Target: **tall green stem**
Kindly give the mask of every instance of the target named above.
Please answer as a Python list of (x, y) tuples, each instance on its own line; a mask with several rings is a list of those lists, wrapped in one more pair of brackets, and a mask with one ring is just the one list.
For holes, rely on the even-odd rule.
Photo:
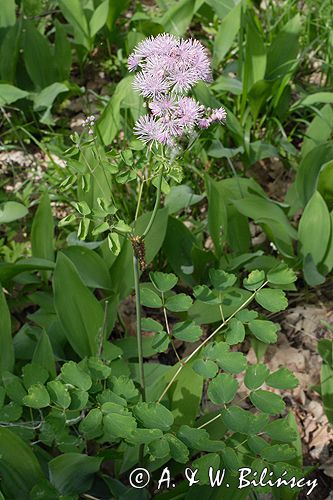
[(139, 369), (139, 375), (142, 398), (143, 402), (146, 400), (145, 387), (145, 382), (143, 362), (143, 351), (141, 329), (141, 312), (140, 289), (139, 284), (140, 276), (139, 263), (137, 258), (135, 254), (133, 254), (133, 260), (134, 280), (135, 292), (136, 314), (136, 324), (137, 346), (138, 357)]
[[(146, 399), (145, 394), (145, 382), (143, 362), (142, 333), (141, 335), (141, 310), (140, 289), (139, 285), (140, 279), (140, 273), (139, 262), (134, 250), (133, 257), (133, 263), (134, 279), (135, 291), (136, 313), (136, 327), (137, 345), (139, 368), (140, 383), (143, 402)], [(149, 232), (154, 222), (159, 205), (161, 192), (163, 170), (162, 168), (159, 174), (156, 194), (156, 198), (152, 214), (148, 224), (142, 236), (143, 240)]]
[[(140, 271), (138, 258), (134, 250), (133, 255), (134, 285), (135, 287), (136, 319), (136, 325), (137, 347), (139, 370), (139, 375), (142, 398), (143, 401), (146, 401), (145, 381), (143, 359), (143, 350), (141, 328), (141, 311), (140, 288), (139, 284), (140, 280)], [(156, 198), (152, 214), (148, 224), (141, 238), (144, 239), (149, 232), (154, 222), (159, 205), (161, 192), (163, 170), (162, 168), (159, 174), (156, 194)], [(144, 445), (140, 445), (139, 450), (139, 463), (142, 464), (144, 457)], [(140, 198), (142, 194), (140, 191)]]
[(151, 217), (147, 226), (142, 236), (143, 240), (146, 237), (150, 230), (154, 222), (159, 205), (160, 201), (163, 172), (163, 168), (162, 168), (158, 175), (158, 182), (157, 186), (156, 197), (154, 206)]

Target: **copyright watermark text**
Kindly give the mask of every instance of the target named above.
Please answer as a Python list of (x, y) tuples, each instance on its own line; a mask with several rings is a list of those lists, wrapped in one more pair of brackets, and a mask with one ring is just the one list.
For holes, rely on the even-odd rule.
[[(287, 476), (287, 471), (283, 472), (280, 477), (273, 477), (273, 472), (269, 472), (265, 467), (260, 473), (244, 466), (243, 468), (238, 469), (238, 483), (237, 488), (242, 489), (248, 487), (252, 488), (269, 486), (278, 488), (287, 487), (291, 489), (298, 488), (307, 488), (306, 494), (310, 495), (318, 483), (316, 479), (308, 479), (303, 477), (299, 478)], [(228, 473), (226, 469), (220, 469), (214, 470), (214, 467), (209, 467), (207, 480), (204, 484), (208, 484), (212, 487), (219, 487), (223, 486), (230, 487), (230, 485), (227, 481), (227, 475)], [(129, 482), (133, 488), (144, 488), (150, 483), (151, 477), (149, 471), (144, 468), (136, 468), (130, 473)], [(165, 467), (157, 481), (157, 489), (169, 489), (176, 486), (171, 477), (169, 468)], [(196, 484), (201, 484), (197, 476), (198, 470), (187, 467), (184, 471), (184, 475), (190, 488)]]

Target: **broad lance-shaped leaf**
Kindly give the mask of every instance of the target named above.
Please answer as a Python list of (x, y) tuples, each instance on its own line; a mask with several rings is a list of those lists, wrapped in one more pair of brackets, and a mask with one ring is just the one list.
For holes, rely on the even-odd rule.
[[(5, 106), (14, 102), (20, 99), (26, 98), (29, 94), (29, 93), (9, 84), (1, 83), (0, 86), (0, 106)], [(13, 3), (15, 6), (14, 2)]]
[(92, 37), (103, 27), (106, 22), (108, 17), (109, 7), (109, 2), (108, 0), (104, 0), (103, 2), (99, 4), (97, 8), (95, 9), (93, 14), (90, 20), (89, 25), (90, 33), (90, 37)]
[(67, 339), (78, 355), (82, 357), (95, 355), (97, 351), (100, 334), (100, 329), (102, 328), (104, 316), (103, 308), (93, 294), (83, 283), (76, 269), (73, 264), (65, 255), (60, 252), (57, 259), (53, 282), (55, 307), (58, 317), (66, 335)]
[(77, 496), (80, 493), (86, 492), (90, 489), (93, 482), (94, 476), (99, 470), (103, 458), (92, 457), (78, 453), (66, 453), (51, 460), (48, 464), (50, 480), (52, 483), (62, 495), (73, 495)]
[(325, 363), (326, 363), (331, 367), (333, 367), (333, 341), (328, 339), (320, 339), (317, 345), (318, 354), (319, 353)]
[(14, 349), (12, 340), (11, 327), (11, 320), (9, 311), (3, 291), (0, 284), (0, 341), (1, 345), (0, 354), (0, 376), (5, 371), (12, 371), (14, 366)]
[(6, 428), (0, 426), (0, 452), (1, 458), (0, 463), (1, 485), (1, 489), (7, 498), (19, 499), (20, 498), (29, 498), (29, 493), (33, 486), (39, 482), (44, 476), (38, 461), (30, 446), (21, 439), (17, 434)]
[(107, 264), (97, 252), (88, 248), (80, 246), (71, 246), (61, 251), (73, 262), (83, 282), (90, 288), (99, 288), (109, 290), (112, 288), (110, 277)]
[(323, 363), (321, 368), (320, 377), (321, 389), (321, 393), (323, 401), (325, 413), (331, 425), (333, 425), (333, 369), (329, 366)]
[(299, 224), (298, 236), (300, 245), (300, 251), (304, 258), (309, 254), (311, 255), (315, 264), (318, 265), (325, 257), (330, 239), (331, 231), (331, 223), (329, 211), (326, 203), (319, 192), (317, 190), (307, 204), (304, 211)]
[(39, 205), (33, 220), (31, 231), (31, 239), (32, 253), (33, 257), (41, 258), (53, 261), (54, 259), (54, 245), (53, 241), (54, 235), (54, 225), (52, 212), (48, 193), (46, 190), (40, 200)]
[(33, 385), (38, 384), (45, 384), (49, 377), (49, 373), (45, 368), (38, 364), (34, 363), (27, 363), (22, 369), (23, 382), (26, 389)]
[(0, 224), (5, 224), (22, 218), (26, 216), (28, 212), (27, 208), (23, 204), (16, 202), (12, 201), (8, 201), (0, 205)]
[[(220, 24), (218, 32), (215, 38), (213, 56), (213, 64), (214, 68), (217, 68), (219, 63), (223, 60), (224, 57), (231, 47), (234, 39), (238, 33), (241, 19), (241, 4), (240, 2), (236, 4), (230, 4), (234, 7), (228, 13), (222, 20)], [(222, 8), (223, 2), (217, 2), (213, 5), (221, 6)]]
[(55, 360), (50, 340), (48, 336), (44, 330), (43, 330), (37, 343), (35, 350), (33, 354), (32, 362), (40, 365), (49, 371), (50, 376), (54, 378), (56, 377)]
[(22, 259), (14, 263), (0, 263), (0, 280), (4, 283), (19, 274), (25, 272), (40, 270), (52, 270), (55, 266), (53, 262), (44, 259), (28, 258), (26, 259)]
[[(191, 362), (188, 362), (183, 368), (179, 374), (170, 395), (171, 399), (169, 408), (174, 418), (174, 427), (177, 428), (182, 424), (194, 425), (194, 423), (198, 413), (202, 397), (203, 383), (203, 378), (192, 369)], [(165, 381), (167, 382), (174, 373), (175, 371), (173, 366), (166, 374)], [(191, 400), (191, 404), (189, 404), (188, 399), (184, 396), (185, 394), (190, 395)]]
[(327, 251), (327, 252), (323, 261), (322, 265), (325, 269), (325, 273), (331, 271), (333, 267), (333, 209), (330, 213), (331, 227), (331, 236)]

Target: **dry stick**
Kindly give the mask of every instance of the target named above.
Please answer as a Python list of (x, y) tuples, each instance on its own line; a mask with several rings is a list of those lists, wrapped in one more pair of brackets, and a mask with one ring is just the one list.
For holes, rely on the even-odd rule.
[(200, 349), (212, 339), (231, 319), (241, 310), (252, 301), (258, 291), (260, 291), (268, 282), (266, 281), (263, 285), (250, 296), (247, 300), (218, 327), (183, 361), (169, 383), (166, 388), (161, 395), (157, 401), (160, 402), (171, 386), (185, 365), (198, 353)]

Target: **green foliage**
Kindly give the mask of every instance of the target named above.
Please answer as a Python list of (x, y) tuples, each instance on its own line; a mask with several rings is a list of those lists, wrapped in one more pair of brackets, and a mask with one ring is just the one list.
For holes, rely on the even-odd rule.
[(3, 224), (11, 222), (22, 218), (26, 216), (28, 212), (27, 208), (23, 205), (19, 203), (12, 201), (11, 203), (10, 201), (1, 205), (0, 210), (0, 223)]
[(94, 474), (100, 469), (101, 459), (77, 453), (69, 453), (52, 459), (49, 463), (49, 467), (51, 482), (54, 485), (58, 492), (64, 495), (70, 495), (84, 492), (88, 490), (91, 486), (94, 478)]
[[(317, 349), (323, 361), (320, 374), (320, 393), (323, 401), (324, 409), (326, 415), (331, 425), (333, 424), (333, 407), (332, 403), (333, 383), (333, 360), (332, 356), (333, 350), (333, 344), (332, 340), (323, 339), (318, 342)], [(328, 325), (329, 330), (331, 330), (330, 326)]]
[(1, 375), (4, 371), (12, 371), (14, 366), (15, 359), (14, 358), (14, 350), (12, 342), (11, 321), (10, 314), (2, 287), (0, 286), (0, 334), (2, 349), (1, 347), (0, 360), (0, 371)]
[(84, 285), (76, 269), (69, 259), (63, 254), (59, 253), (54, 274), (54, 285), (55, 307), (58, 318), (63, 328), (67, 338), (75, 351), (83, 357), (86, 355), (94, 355), (98, 349), (98, 342), (103, 341), (103, 332), (101, 333), (103, 326), (103, 310), (101, 305), (94, 296)]
[[(183, 466), (197, 468), (201, 486), (190, 489), (182, 479), (172, 492), (156, 494), (170, 498), (212, 493), (205, 487), (209, 466), (230, 471), (230, 489), (223, 485), (217, 495), (240, 497), (254, 494), (251, 487), (240, 494), (235, 479), (241, 465), (259, 472), (265, 467), (277, 477), (287, 470), (288, 475), (304, 476), (300, 438), (292, 414), (287, 414), (282, 391), (292, 391), (299, 382), (284, 366), (271, 373), (265, 362), (265, 349), (278, 341), (280, 326), (271, 320), (287, 308), (288, 291), (296, 291), (296, 280), (315, 288), (330, 278), (333, 265), (332, 131), (333, 127), (331, 24), (324, 6), (317, 14), (312, 4), (300, 13), (294, 1), (259, 9), (256, 3), (208, 0), (157, 1), (155, 5), (136, 3), (135, 12), (125, 12), (130, 2), (102, 0), (42, 2), (38, 0), (4, 0), (0, 12), (0, 104), (6, 129), (2, 140), (3, 150), (37, 147), (44, 152), (39, 194), (29, 176), (13, 190), (7, 179), (22, 173), (15, 166), (2, 177), (0, 199), (0, 284), (0, 422), (1, 488), (5, 498), (76, 498), (80, 496), (130, 498), (135, 493), (127, 486), (130, 469), (145, 465), (156, 479), (166, 465), (179, 477)], [(138, 42), (161, 31), (198, 38), (213, 55), (213, 83), (196, 85), (193, 94), (204, 106), (228, 108), (226, 127), (215, 126), (190, 139), (188, 146), (167, 156), (162, 148), (150, 149), (133, 137), (133, 124), (146, 110), (144, 101), (133, 89), (133, 75), (127, 75), (126, 58)], [(325, 411), (332, 424), (332, 341), (323, 338), (317, 348), (323, 360), (319, 387)], [(98, 117), (86, 120), (81, 132), (69, 130), (67, 122), (82, 99)], [(296, 490), (265, 488), (257, 492), (283, 498), (295, 498)], [(320, 84), (308, 82), (314, 57), (318, 57)], [(136, 295), (137, 340), (132, 337), (132, 290)], [(251, 344), (257, 359), (252, 365), (246, 355)], [(133, 271), (133, 255), (140, 265), (135, 278)], [(289, 192), (279, 192), (280, 175)], [(94, 87), (86, 77), (99, 74)], [(147, 486), (144, 498), (154, 491)]]
[(40, 203), (33, 220), (31, 231), (31, 239), (32, 253), (33, 257), (40, 258), (51, 261), (54, 261), (54, 228), (53, 217), (49, 197), (46, 191), (41, 198)]
[(43, 475), (39, 462), (28, 444), (23, 441), (17, 434), (6, 428), (2, 427), (0, 430), (0, 447), (2, 459), (0, 464), (2, 479), (2, 489), (7, 496), (14, 497), (25, 495), (27, 499), (31, 489), (42, 479)]

